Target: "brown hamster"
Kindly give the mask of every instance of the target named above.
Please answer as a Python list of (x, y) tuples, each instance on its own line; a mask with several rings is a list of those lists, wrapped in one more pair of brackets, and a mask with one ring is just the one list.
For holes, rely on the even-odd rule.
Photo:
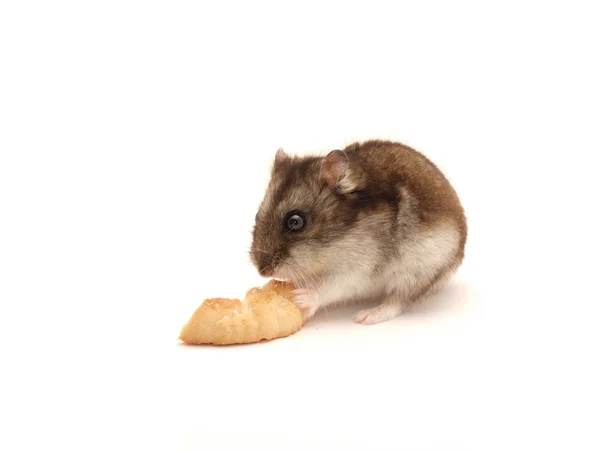
[(261, 275), (291, 281), (296, 285), (295, 300), (308, 320), (320, 307), (342, 302), (381, 299), (380, 306), (358, 312), (354, 318), (358, 323), (373, 324), (394, 318), (406, 307), (439, 287), (462, 263), (467, 235), (466, 218), (457, 194), (440, 170), (422, 154), (402, 144), (377, 140), (349, 145), (343, 150), (334, 150), (324, 157), (302, 157), (290, 156), (280, 149), (276, 154), (270, 181), (256, 217), (250, 255)]

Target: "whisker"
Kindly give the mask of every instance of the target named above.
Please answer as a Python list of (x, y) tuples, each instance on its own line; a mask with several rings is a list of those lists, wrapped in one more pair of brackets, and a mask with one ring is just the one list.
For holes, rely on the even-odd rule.
[(268, 269), (268, 267), (266, 267), (264, 268), (260, 270), (259, 269), (259, 273), (261, 276), (264, 272), (264, 271)]

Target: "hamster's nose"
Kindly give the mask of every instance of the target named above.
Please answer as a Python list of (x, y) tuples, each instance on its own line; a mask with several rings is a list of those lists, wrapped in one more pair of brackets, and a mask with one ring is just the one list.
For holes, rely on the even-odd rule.
[(272, 268), (271, 264), (264, 264), (266, 265), (261, 264), (258, 268), (259, 274), (263, 277), (272, 277), (274, 273), (274, 269)]
[(264, 256), (259, 257), (257, 267), (259, 274), (264, 277), (272, 277), (274, 272), (271, 259), (271, 258)]

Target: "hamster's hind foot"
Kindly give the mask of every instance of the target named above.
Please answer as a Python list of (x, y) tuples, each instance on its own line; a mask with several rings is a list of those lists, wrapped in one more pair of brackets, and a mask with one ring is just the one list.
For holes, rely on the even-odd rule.
[(372, 325), (393, 319), (399, 315), (402, 311), (402, 305), (397, 302), (385, 302), (378, 306), (362, 310), (354, 315), (353, 320), (357, 323), (368, 325)]

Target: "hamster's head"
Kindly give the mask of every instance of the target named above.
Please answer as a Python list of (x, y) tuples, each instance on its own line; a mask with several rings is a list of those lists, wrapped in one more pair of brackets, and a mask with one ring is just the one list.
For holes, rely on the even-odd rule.
[(250, 253), (252, 261), (262, 276), (290, 281), (298, 285), (314, 285), (323, 275), (343, 262), (349, 248), (355, 248), (361, 239), (357, 224), (364, 220), (365, 214), (374, 215), (374, 204), (361, 188), (366, 186), (367, 179), (358, 166), (348, 169), (351, 163), (347, 154), (339, 150), (333, 151), (325, 157), (291, 157), (281, 149), (276, 153), (269, 184), (256, 216)]

